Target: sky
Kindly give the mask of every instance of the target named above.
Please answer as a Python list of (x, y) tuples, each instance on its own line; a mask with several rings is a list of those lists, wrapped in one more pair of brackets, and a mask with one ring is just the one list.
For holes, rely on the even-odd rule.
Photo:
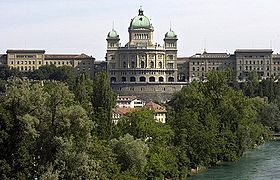
[(0, 0), (0, 53), (5, 53), (7, 49), (44, 49), (48, 54), (53, 53), (70, 54), (83, 53), (94, 56), (98, 60), (104, 60), (106, 49), (106, 38), (109, 31), (114, 27), (120, 35), (121, 43), (124, 46), (128, 41), (128, 27), (132, 18), (138, 14), (138, 8), (142, 5), (145, 15), (150, 18), (155, 30), (154, 33), (154, 42), (163, 44), (164, 35), (170, 28), (170, 21), (172, 30), (176, 32), (178, 39), (178, 56), (189, 56), (194, 54), (203, 52), (204, 48), (209, 52), (221, 52), (234, 53), (235, 50), (241, 48), (272, 48), (275, 53), (280, 53), (280, 0)]

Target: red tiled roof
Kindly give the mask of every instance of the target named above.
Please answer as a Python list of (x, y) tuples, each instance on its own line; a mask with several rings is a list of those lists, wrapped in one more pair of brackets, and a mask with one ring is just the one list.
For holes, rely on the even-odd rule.
[(130, 112), (132, 112), (136, 110), (137, 109), (131, 108), (126, 108), (116, 107), (118, 108), (114, 108), (113, 111), (115, 114), (125, 115), (126, 114)]
[(160, 105), (155, 103), (151, 101), (144, 106), (148, 108), (150, 108), (148, 109), (153, 110), (157, 113), (161, 113), (159, 112), (166, 113), (167, 112), (165, 108), (165, 107), (160, 106)]

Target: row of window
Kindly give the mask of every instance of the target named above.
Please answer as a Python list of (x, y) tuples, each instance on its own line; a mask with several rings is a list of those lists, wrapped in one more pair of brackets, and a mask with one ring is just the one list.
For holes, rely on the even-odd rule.
[[(45, 63), (46, 65), (50, 64), (51, 66), (51, 64), (58, 65), (56, 64), (61, 65), (67, 65), (71, 64), (72, 66), (72, 62), (64, 61), (56, 61), (58, 62), (54, 61), (49, 61), (51, 62), (46, 61)], [(23, 64), (27, 65), (27, 64), (31, 65), (32, 63), (33, 65), (37, 62), (35, 61), (17, 61), (17, 64)], [(42, 63), (42, 61), (37, 61), (40, 66)], [(81, 63), (84, 65), (86, 65), (86, 63), (84, 62)], [(11, 64), (14, 64), (14, 61), (11, 61)], [(79, 65), (81, 62), (78, 62)], [(90, 65), (90, 62), (87, 64)]]
[[(192, 65), (204, 65), (207, 63), (203, 62), (192, 62)], [(215, 65), (220, 65), (223, 63), (219, 62), (208, 62), (209, 66), (210, 64)], [(229, 65), (232, 63), (228, 62), (224, 62), (224, 65)]]
[[(129, 64), (125, 62), (127, 61), (123, 61), (123, 68), (127, 68), (131, 67), (132, 68), (136, 68), (136, 64), (135, 61), (133, 61)], [(140, 66), (140, 68), (146, 68), (145, 62), (143, 61), (141, 61)], [(155, 68), (155, 64), (152, 60), (149, 65), (150, 68)], [(163, 68), (163, 63), (161, 62), (158, 63), (158, 68)]]
[(31, 71), (35, 70), (35, 66), (19, 66), (15, 68), (19, 69), (17, 70), (24, 71)]
[[(219, 67), (208, 67), (208, 70), (219, 70)], [(203, 67), (199, 68), (201, 67), (197, 67), (196, 71), (197, 70), (198, 71), (202, 70), (200, 71), (204, 71), (206, 69)], [(193, 67), (192, 70), (195, 71), (195, 67)]]
[[(263, 64), (263, 63), (262, 59), (261, 61), (248, 61), (246, 60), (244, 64)], [(242, 64), (242, 61), (241, 61), (238, 63)], [(268, 64), (270, 64), (268, 60), (267, 63)]]
[(149, 38), (148, 34), (134, 34), (134, 39), (148, 39)]
[(176, 44), (174, 43), (166, 43), (166, 47), (176, 47)]
[[(133, 60), (137, 59), (136, 58), (136, 55), (131, 55), (129, 56), (121, 54), (120, 57), (120, 59), (127, 59), (128, 57)], [(155, 55), (156, 54), (148, 54), (149, 59), (154, 59)], [(159, 54), (157, 55), (158, 59), (162, 59), (162, 58), (164, 54)], [(140, 55), (140, 58), (138, 59), (145, 59), (145, 56), (147, 55)], [(114, 59), (114, 55), (111, 55), (111, 59)]]
[[(123, 75), (125, 75), (129, 74), (134, 75), (138, 74), (147, 75), (145, 74), (151, 75), (160, 74), (158, 75), (163, 75), (166, 73), (163, 71), (156, 72), (154, 71), (143, 71), (137, 72), (133, 71), (129, 73), (125, 72), (120, 73)], [(175, 73), (173, 72), (168, 72), (169, 75), (173, 75)], [(111, 71), (110, 73), (111, 75), (115, 75), (116, 73)]]
[[(147, 81), (146, 77), (143, 76), (139, 78), (139, 82), (147, 82)], [(148, 82), (156, 82), (156, 78), (152, 76), (153, 77), (149, 77), (148, 79)], [(132, 77), (129, 78), (129, 82), (135, 82), (138, 80), (136, 80), (137, 78), (132, 76)], [(121, 77), (121, 82), (126, 82), (128, 81), (127, 77)], [(111, 77), (110, 81), (113, 83), (117, 81), (116, 77)], [(169, 77), (168, 80), (168, 82), (174, 82), (174, 77)], [(164, 82), (164, 78), (163, 77), (159, 77), (158, 80), (158, 82)]]
[(72, 62), (70, 62), (66, 61), (68, 62), (61, 61), (63, 62), (57, 61), (59, 62), (53, 61), (55, 62), (49, 61), (51, 62), (45, 62), (46, 65), (50, 64), (50, 65), (54, 64), (55, 65), (59, 64), (57, 65), (67, 65), (71, 64), (72, 66)]
[[(243, 69), (246, 70), (251, 70), (249, 71), (254, 70), (264, 70), (264, 68), (262, 67), (257, 67), (247, 66)], [(277, 68), (277, 71), (280, 71), (280, 67), (276, 67), (278, 68), (274, 67), (273, 69), (275, 72)], [(243, 68), (243, 67), (241, 65), (239, 68), (241, 72)], [(267, 65), (266, 70), (269, 71), (270, 69), (269, 65), (268, 67)]]
[(36, 58), (36, 55), (16, 55), (16, 58)]
[[(35, 61), (17, 61), (17, 64), (26, 64), (24, 65), (31, 64), (35, 64)], [(11, 64), (14, 64), (14, 61), (11, 61)], [(41, 61), (38, 61), (38, 64), (41, 64)]]
[[(157, 88), (153, 88), (153, 91), (160, 90), (166, 91), (166, 88), (164, 87), (163, 88), (159, 88), (155, 89)], [(171, 90), (169, 87), (168, 91), (174, 91), (177, 89), (174, 87), (173, 86)], [(145, 91), (146, 89), (146, 88), (142, 87), (141, 86), (140, 91)], [(133, 91), (135, 90), (134, 87), (132, 87), (128, 90)], [(127, 88), (124, 88), (120, 87), (119, 90), (121, 91)], [(149, 88), (147, 88), (149, 90), (150, 90), (150, 86)]]

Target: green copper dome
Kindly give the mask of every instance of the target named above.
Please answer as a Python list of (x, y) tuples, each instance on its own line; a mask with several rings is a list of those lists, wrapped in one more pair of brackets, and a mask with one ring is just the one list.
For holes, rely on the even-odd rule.
[(119, 36), (116, 30), (113, 29), (109, 32), (107, 37), (110, 38), (119, 38)]
[(144, 16), (142, 8), (141, 9), (140, 7), (138, 16), (135, 16), (131, 21), (130, 25), (130, 29), (150, 29), (152, 26), (148, 17)]
[(177, 38), (177, 36), (174, 31), (170, 29), (165, 35), (165, 38)]

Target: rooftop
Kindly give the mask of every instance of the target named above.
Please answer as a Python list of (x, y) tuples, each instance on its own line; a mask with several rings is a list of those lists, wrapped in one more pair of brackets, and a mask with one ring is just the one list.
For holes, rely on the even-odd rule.
[(45, 54), (45, 59), (83, 59), (94, 58), (85, 54)]
[(45, 53), (45, 50), (32, 50), (18, 49), (9, 49), (5, 52), (8, 53)]
[(259, 52), (266, 53), (273, 53), (273, 50), (271, 49), (236, 49), (235, 53), (261, 53)]
[(278, 54), (273, 54), (272, 57), (275, 58), (280, 58), (280, 54), (276, 53)]
[(167, 112), (165, 108), (166, 107), (161, 106), (158, 104), (151, 101), (144, 106), (151, 110), (155, 111), (157, 113), (162, 113), (160, 112), (165, 113)]
[(124, 115), (130, 112), (132, 112), (136, 110), (135, 108), (130, 108), (116, 107), (118, 108), (113, 108), (113, 113), (117, 114)]
[(231, 55), (230, 54), (224, 53), (212, 53), (204, 52), (201, 54), (196, 54), (190, 57), (191, 58), (227, 58)]

